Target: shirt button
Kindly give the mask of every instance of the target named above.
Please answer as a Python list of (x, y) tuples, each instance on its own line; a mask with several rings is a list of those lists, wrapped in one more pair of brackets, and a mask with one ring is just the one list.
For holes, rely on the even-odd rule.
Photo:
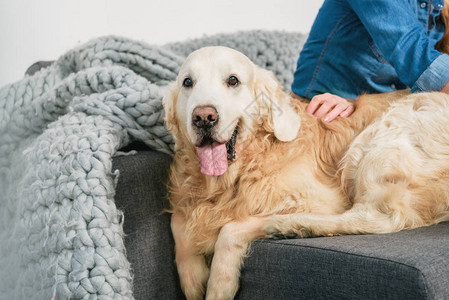
[(426, 8), (427, 4), (428, 3), (422, 2), (420, 6), (422, 8)]
[(392, 89), (396, 89), (396, 85), (394, 83), (390, 85)]

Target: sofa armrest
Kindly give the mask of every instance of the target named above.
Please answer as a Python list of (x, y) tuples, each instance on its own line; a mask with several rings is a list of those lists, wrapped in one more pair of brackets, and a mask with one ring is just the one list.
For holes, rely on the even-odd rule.
[(124, 212), (124, 220), (125, 244), (128, 260), (130, 261), (134, 276), (134, 299), (185, 299), (179, 286), (179, 281), (174, 260), (174, 244), (170, 228), (170, 215), (162, 212), (168, 205), (166, 198), (166, 185), (171, 159), (169, 155), (153, 151), (139, 145), (124, 150), (139, 149), (135, 155), (123, 156), (118, 156), (113, 159), (113, 170), (118, 169), (120, 173), (117, 184), (115, 199), (117, 208)]
[(447, 250), (449, 243), (449, 223), (442, 223), (438, 225), (386, 234), (356, 235), (299, 239), (275, 240), (262, 240), (254, 242), (248, 257), (245, 261), (240, 281), (241, 287), (237, 299), (355, 299), (446, 299), (449, 294), (449, 254)]

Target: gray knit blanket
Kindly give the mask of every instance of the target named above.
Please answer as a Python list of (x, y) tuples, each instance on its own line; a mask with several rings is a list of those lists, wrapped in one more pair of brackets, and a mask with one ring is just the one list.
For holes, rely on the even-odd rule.
[(211, 36), (198, 39), (158, 46), (113, 36), (103, 37), (93, 40), (62, 55), (53, 65), (21, 80), (0, 89), (0, 299), (132, 299), (132, 267), (126, 257), (122, 224), (122, 214), (116, 207), (114, 200), (116, 182), (120, 179), (118, 172), (112, 169), (112, 159), (121, 148), (134, 141), (142, 141), (153, 149), (172, 154), (174, 141), (164, 126), (161, 100), (169, 82), (174, 80), (186, 56), (192, 51), (206, 45), (222, 45), (234, 48), (244, 53), (257, 64), (273, 71), (285, 88), (289, 89), (299, 51), (306, 37), (297, 33), (251, 31)]

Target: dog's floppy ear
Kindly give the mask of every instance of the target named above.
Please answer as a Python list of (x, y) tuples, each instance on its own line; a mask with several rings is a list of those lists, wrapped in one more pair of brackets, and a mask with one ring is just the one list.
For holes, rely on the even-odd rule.
[(173, 84), (162, 100), (162, 103), (165, 111), (165, 115), (164, 119), (166, 123), (168, 130), (175, 136), (176, 136), (178, 127), (178, 123), (176, 115), (176, 108), (175, 110), (178, 95), (179, 93), (179, 87), (175, 84)]
[(301, 120), (298, 114), (292, 109), (290, 102), (290, 96), (283, 91), (280, 84), (272, 73), (257, 66), (256, 65), (255, 80), (255, 97), (261, 110), (262, 117), (264, 120), (264, 126), (267, 130), (272, 131), (278, 140), (286, 142), (295, 139), (299, 130), (301, 124)]

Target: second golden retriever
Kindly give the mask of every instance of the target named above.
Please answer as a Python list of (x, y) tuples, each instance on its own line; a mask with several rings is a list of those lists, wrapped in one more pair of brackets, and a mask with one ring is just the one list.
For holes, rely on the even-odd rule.
[[(232, 299), (237, 291), (241, 264), (251, 242), (255, 239), (279, 234), (306, 237), (340, 234), (386, 233), (438, 223), (449, 219), (449, 96), (441, 93), (426, 93), (411, 95), (406, 91), (361, 97), (352, 116), (327, 123), (304, 112), (306, 104), (286, 94), (271, 73), (256, 66), (244, 55), (232, 49), (221, 47), (206, 47), (192, 53), (181, 68), (176, 83), (164, 99), (167, 123), (175, 138), (176, 150), (171, 172), (169, 195), (172, 214), (172, 229), (176, 246), (176, 261), (183, 291), (188, 299), (202, 299), (206, 292), (206, 299)], [(213, 256), (211, 263), (207, 258)]]

